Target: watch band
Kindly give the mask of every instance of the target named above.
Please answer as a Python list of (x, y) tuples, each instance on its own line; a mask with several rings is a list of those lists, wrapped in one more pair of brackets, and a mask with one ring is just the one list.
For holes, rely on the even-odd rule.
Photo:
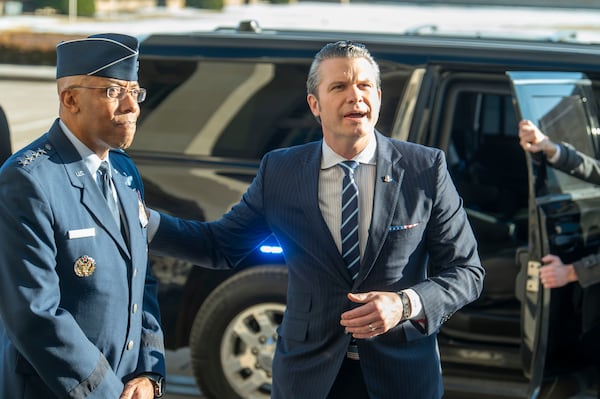
[(164, 393), (165, 383), (164, 377), (158, 374), (150, 373), (145, 373), (147, 374), (143, 374), (143, 376), (149, 379), (152, 383), (154, 387), (154, 396), (155, 398), (159, 398), (163, 397)]
[(399, 291), (398, 294), (401, 300), (403, 308), (403, 314), (402, 312), (401, 322), (409, 319), (411, 315), (412, 310), (412, 306), (410, 300), (406, 294), (402, 291)]

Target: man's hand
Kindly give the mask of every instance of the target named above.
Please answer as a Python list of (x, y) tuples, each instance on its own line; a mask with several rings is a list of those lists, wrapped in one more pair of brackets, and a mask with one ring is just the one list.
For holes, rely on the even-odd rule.
[(141, 376), (133, 379), (127, 382), (119, 399), (154, 399), (154, 385), (147, 377)]
[(542, 260), (544, 264), (539, 271), (540, 280), (545, 288), (556, 288), (561, 287), (571, 282), (577, 281), (578, 279), (572, 264), (568, 265), (564, 265), (560, 258), (557, 256), (549, 254), (543, 257)]
[(524, 120), (519, 123), (519, 134), (520, 144), (523, 149), (528, 152), (535, 153), (542, 151), (546, 154), (547, 157), (552, 157), (556, 152), (556, 145), (529, 120)]
[(360, 339), (369, 338), (382, 334), (386, 332), (397, 325), (402, 318), (403, 314), (403, 306), (398, 294), (394, 292), (367, 292), (369, 293), (352, 294), (348, 294), (348, 297), (352, 302), (364, 304), (342, 314), (340, 324), (345, 327), (347, 333), (352, 334), (354, 338)]

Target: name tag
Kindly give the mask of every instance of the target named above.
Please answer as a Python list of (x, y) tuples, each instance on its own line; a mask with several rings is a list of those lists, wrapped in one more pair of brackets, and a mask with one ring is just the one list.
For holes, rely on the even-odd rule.
[(79, 238), (92, 237), (96, 235), (95, 227), (91, 227), (93, 228), (80, 229), (68, 231), (68, 239), (75, 239)]

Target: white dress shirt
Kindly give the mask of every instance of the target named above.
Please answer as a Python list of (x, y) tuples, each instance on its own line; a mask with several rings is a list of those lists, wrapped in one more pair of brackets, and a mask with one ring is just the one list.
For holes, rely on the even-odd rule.
[[(59, 120), (59, 124), (66, 136), (73, 145), (78, 153), (81, 157), (88, 171), (97, 184), (97, 172), (102, 161), (106, 160), (110, 166), (109, 153), (104, 160), (99, 157), (88, 147), (74, 135), (62, 120)], [(115, 201), (118, 203), (117, 194), (114, 185), (110, 184)], [(108, 172), (112, 181), (112, 168), (109, 168)]]
[[(319, 177), (318, 197), (320, 210), (340, 253), (341, 253), (341, 200), (342, 182), (345, 172), (337, 165), (347, 159), (334, 152), (323, 139), (321, 166)], [(377, 144), (374, 134), (365, 149), (355, 156), (352, 160), (359, 162), (359, 166), (355, 171), (354, 175), (359, 193), (359, 240), (361, 260), (364, 254), (369, 235), (369, 228), (371, 224), (376, 174), (376, 154)], [(405, 294), (409, 297), (411, 304), (411, 313), (408, 318), (422, 319), (423, 313), (421, 299), (413, 289), (405, 289)]]
[[(319, 205), (321, 212), (340, 253), (341, 251), (341, 233), (340, 229), (342, 217), (341, 202), (342, 181), (345, 174), (338, 164), (347, 160), (336, 153), (323, 140), (322, 149), (321, 169), (319, 176), (319, 185), (318, 189)], [(364, 150), (351, 160), (359, 162), (359, 166), (354, 173), (354, 179), (358, 187), (359, 195), (359, 239), (361, 260), (367, 243), (372, 214), (376, 168), (376, 140), (373, 138)]]

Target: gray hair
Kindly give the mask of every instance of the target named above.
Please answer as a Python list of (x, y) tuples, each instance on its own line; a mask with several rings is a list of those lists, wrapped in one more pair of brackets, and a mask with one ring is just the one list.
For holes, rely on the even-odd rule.
[(307, 80), (307, 94), (317, 95), (317, 89), (320, 82), (319, 70), (321, 62), (324, 60), (332, 58), (364, 58), (371, 64), (376, 74), (376, 79), (377, 88), (380, 89), (381, 85), (380, 70), (378, 65), (364, 44), (350, 41), (338, 41), (338, 42), (326, 44), (315, 56), (310, 68)]

